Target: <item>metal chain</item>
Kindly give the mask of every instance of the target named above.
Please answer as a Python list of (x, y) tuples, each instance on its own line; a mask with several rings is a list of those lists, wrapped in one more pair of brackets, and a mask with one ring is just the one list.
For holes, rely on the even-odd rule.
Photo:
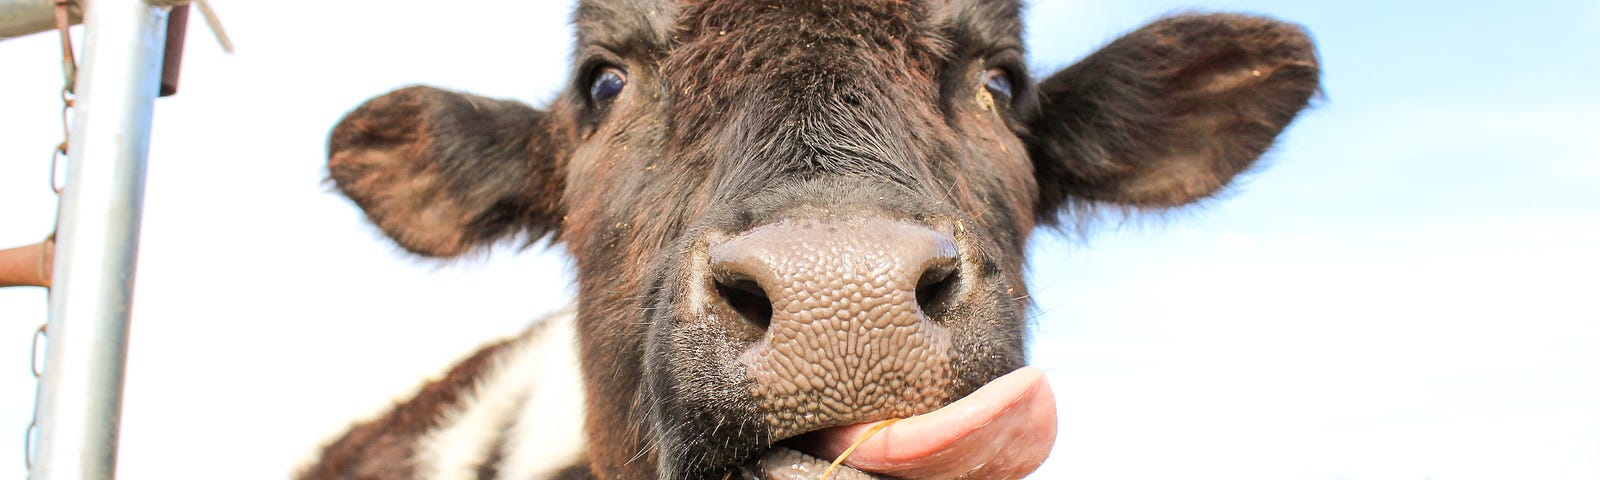
[(34, 331), (30, 353), (30, 372), (34, 377), (36, 385), (36, 392), (34, 408), (29, 422), (25, 431), (24, 447), (25, 465), (31, 479), (33, 470), (33, 464), (34, 444), (38, 427), (38, 389), (42, 381), (43, 367), (39, 352), (41, 344), (48, 342), (47, 326), (42, 324)]
[(51, 156), (49, 180), (51, 191), (59, 198), (64, 188), (63, 180), (61, 173), (62, 159), (67, 157), (68, 143), (70, 139), (70, 118), (73, 99), (68, 91), (64, 90), (62, 94), (63, 104), (62, 116), (63, 128), (63, 140), (53, 150)]
[[(61, 112), (62, 140), (53, 150), (51, 156), (49, 182), (51, 190), (57, 197), (57, 211), (50, 233), (40, 246), (41, 263), (40, 268), (41, 273), (45, 272), (51, 246), (55, 239), (60, 217), (60, 205), (64, 175), (61, 170), (63, 160), (69, 157), (68, 146), (70, 142), (73, 111), (75, 103), (75, 83), (77, 67), (70, 31), (72, 8), (75, 0), (54, 0), (55, 22), (61, 38), (63, 83), (61, 94), (63, 105)], [(25, 465), (30, 479), (34, 471), (33, 464), (38, 430), (39, 408), (39, 393), (42, 386), (45, 363), (41, 353), (48, 348), (48, 332), (46, 323), (40, 325), (33, 334), (30, 352), (30, 372), (35, 380), (36, 388), (32, 415), (25, 431), (24, 447)]]

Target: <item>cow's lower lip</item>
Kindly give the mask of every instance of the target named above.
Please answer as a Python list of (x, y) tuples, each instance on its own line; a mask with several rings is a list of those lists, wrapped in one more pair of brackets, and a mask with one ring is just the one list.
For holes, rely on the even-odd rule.
[[(749, 480), (818, 480), (831, 463), (831, 459), (823, 459), (798, 450), (782, 446), (774, 446), (753, 463), (742, 467), (737, 478)], [(866, 480), (886, 478), (864, 472), (841, 463), (829, 478), (841, 480)]]

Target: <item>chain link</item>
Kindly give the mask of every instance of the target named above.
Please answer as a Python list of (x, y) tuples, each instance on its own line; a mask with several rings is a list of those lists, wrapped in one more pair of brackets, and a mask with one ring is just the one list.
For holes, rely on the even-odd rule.
[(32, 343), (30, 367), (33, 377), (37, 380), (41, 379), (43, 375), (43, 362), (39, 354), (40, 349), (39, 347), (48, 341), (47, 325), (40, 325), (34, 333)]
[[(30, 371), (36, 381), (36, 390), (42, 380), (43, 372), (42, 360), (40, 356), (40, 347), (48, 342), (47, 325), (40, 325), (33, 334), (30, 352)], [(35, 411), (27, 426), (25, 433), (24, 445), (25, 465), (31, 476), (33, 464), (33, 448), (38, 428), (37, 421), (37, 395), (35, 401)]]
[[(49, 184), (51, 190), (57, 197), (57, 212), (49, 235), (40, 246), (41, 263), (40, 268), (41, 273), (47, 269), (44, 262), (50, 260), (50, 244), (54, 242), (60, 218), (60, 197), (64, 187), (63, 159), (68, 159), (75, 100), (75, 83), (77, 67), (70, 31), (71, 16), (74, 0), (54, 0), (55, 22), (61, 37), (63, 85), (61, 92), (62, 108), (61, 112), (62, 140), (51, 152)], [(30, 355), (30, 372), (35, 380), (35, 395), (32, 415), (25, 430), (24, 447), (25, 467), (31, 479), (33, 473), (35, 448), (39, 429), (39, 397), (46, 366), (42, 353), (48, 350), (47, 323), (39, 325), (32, 337)]]

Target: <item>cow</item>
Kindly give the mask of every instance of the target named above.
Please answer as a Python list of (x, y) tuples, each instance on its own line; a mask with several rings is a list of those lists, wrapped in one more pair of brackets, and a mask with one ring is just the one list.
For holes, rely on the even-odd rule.
[[(515, 478), (813, 478), (870, 424), (907, 419), (879, 432), (878, 450), (847, 458), (836, 478), (1016, 478), (1036, 468), (1054, 437), (1053, 404), (1024, 353), (1030, 298), (1022, 276), (1027, 240), (1034, 229), (1073, 226), (1102, 212), (1161, 212), (1210, 198), (1255, 162), (1320, 90), (1315, 45), (1301, 27), (1264, 17), (1192, 12), (1164, 17), (1112, 41), (1075, 64), (1035, 81), (1026, 67), (1018, 0), (581, 0), (573, 16), (577, 39), (568, 86), (544, 108), (418, 85), (377, 96), (347, 114), (329, 134), (328, 167), (330, 181), (397, 245), (419, 257), (453, 259), (501, 242), (553, 242), (574, 259), (578, 297), (571, 308), (481, 349), (378, 418), (357, 424), (299, 472), (303, 479)], [(1003, 402), (1050, 403), (1005, 431), (982, 430), (1011, 416)], [(961, 412), (986, 411), (978, 422), (950, 411), (968, 400)], [(1001, 447), (965, 447), (999, 438)], [(1005, 452), (1034, 444), (1021, 458)]]

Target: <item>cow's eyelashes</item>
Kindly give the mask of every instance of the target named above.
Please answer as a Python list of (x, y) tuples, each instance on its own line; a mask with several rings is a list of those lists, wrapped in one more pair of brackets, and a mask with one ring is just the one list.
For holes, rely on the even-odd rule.
[(1013, 96), (1013, 84), (1009, 74), (1004, 68), (991, 68), (984, 71), (981, 77), (983, 87), (988, 89), (993, 94), (1003, 96), (1009, 99)]
[(604, 66), (596, 69), (591, 77), (589, 92), (589, 98), (596, 107), (603, 107), (608, 105), (620, 95), (627, 83), (627, 74), (617, 67)]

